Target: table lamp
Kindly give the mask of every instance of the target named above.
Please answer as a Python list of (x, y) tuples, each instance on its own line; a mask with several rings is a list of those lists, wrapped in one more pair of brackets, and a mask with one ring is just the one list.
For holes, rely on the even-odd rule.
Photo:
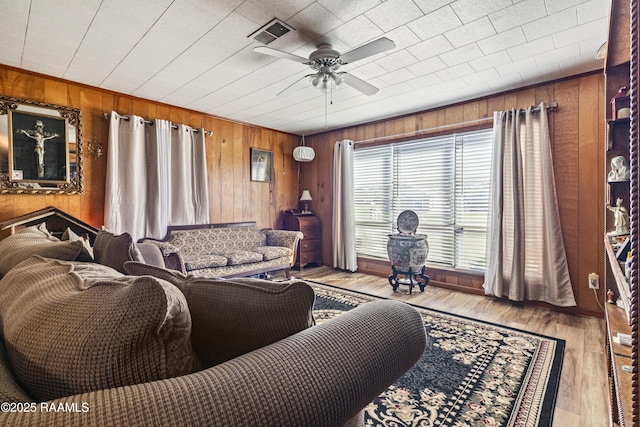
[(312, 201), (312, 198), (310, 194), (309, 190), (303, 190), (303, 192), (299, 200), (304, 203), (304, 207), (301, 213), (304, 214), (311, 214), (312, 212), (308, 209), (309, 207), (309, 201)]

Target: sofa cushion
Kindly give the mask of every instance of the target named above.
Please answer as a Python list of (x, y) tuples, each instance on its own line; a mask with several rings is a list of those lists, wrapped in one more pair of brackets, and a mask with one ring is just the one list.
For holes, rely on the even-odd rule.
[(215, 255), (210, 255), (192, 256), (185, 260), (185, 267), (188, 271), (202, 269), (219, 267), (226, 266), (228, 261), (227, 258), (221, 255)]
[(5, 275), (13, 267), (33, 255), (40, 255), (44, 257), (65, 260), (75, 260), (82, 250), (82, 242), (78, 241), (61, 241), (48, 232), (44, 223), (41, 224), (36, 226), (26, 227), (0, 241), (0, 275)]
[(209, 367), (285, 338), (314, 324), (312, 313), (314, 293), (311, 287), (303, 282), (294, 282), (280, 283), (256, 279), (225, 279), (197, 278), (174, 271), (134, 262), (127, 262), (124, 267), (130, 275), (151, 275), (174, 284), (185, 294), (192, 318), (192, 342), (193, 348), (204, 367)]
[(76, 259), (79, 261), (90, 262), (94, 261), (93, 249), (91, 246), (89, 241), (73, 232), (68, 226), (61, 237), (61, 241), (78, 241), (82, 242), (83, 246), (80, 253)]
[(232, 250), (224, 253), (224, 255), (227, 259), (227, 265), (237, 265), (263, 261), (263, 254), (251, 251), (241, 250)]
[(46, 259), (35, 255), (15, 267), (0, 281), (0, 316), (3, 336), (14, 375), (25, 391), (38, 400), (47, 400), (91, 391), (147, 382), (190, 373), (194, 359), (190, 343), (191, 319), (184, 295), (168, 282), (151, 277), (138, 277), (124, 276), (106, 267), (91, 263), (73, 263)]
[(219, 227), (213, 227), (209, 228), (203, 225), (204, 228), (195, 228), (184, 230), (171, 230), (168, 243), (180, 248), (180, 252), (184, 257), (196, 256), (203, 253), (213, 253), (224, 254), (228, 251), (237, 249), (248, 250), (253, 247), (266, 245), (266, 235), (258, 230), (253, 226)]
[(144, 262), (143, 257), (133, 241), (132, 236), (128, 233), (116, 235), (102, 229), (97, 235), (94, 244), (94, 256), (96, 262), (113, 268), (122, 273), (126, 273), (122, 265), (128, 261), (133, 261)]
[(292, 253), (291, 249), (285, 247), (275, 246), (261, 246), (259, 247), (252, 248), (252, 251), (259, 253), (263, 255), (263, 260), (268, 261), (284, 257), (290, 257)]

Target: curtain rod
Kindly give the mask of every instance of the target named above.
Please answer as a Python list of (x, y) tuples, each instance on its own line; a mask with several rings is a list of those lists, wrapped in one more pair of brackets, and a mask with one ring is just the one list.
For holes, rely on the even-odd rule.
[[(153, 125), (153, 121), (149, 120), (141, 119), (141, 123), (150, 124), (148, 125)], [(126, 121), (128, 121), (131, 119), (127, 116), (123, 116), (116, 113), (119, 116), (117, 117)], [(204, 132), (207, 136), (211, 136), (213, 135), (213, 131), (208, 130), (204, 130)], [(109, 120), (110, 115), (111, 114), (106, 112), (105, 111), (104, 116), (106, 120)], [(195, 133), (199, 133), (199, 129), (195, 128), (193, 128), (189, 126)], [(178, 129), (178, 126), (172, 124), (171, 127), (173, 129)]]
[[(414, 135), (418, 135), (428, 131), (443, 129), (450, 127), (468, 125), (480, 123), (488, 121), (493, 120), (493, 117), (486, 117), (484, 118), (476, 119), (457, 123), (444, 125), (407, 132), (399, 134), (392, 135), (367, 139), (363, 140), (355, 141), (353, 142), (358, 144), (377, 141), (387, 139), (391, 139), (405, 136)], [(547, 110), (551, 110), (556, 109), (558, 105), (557, 101), (555, 101), (546, 107)], [(540, 107), (533, 107), (531, 112), (540, 112)], [(524, 109), (520, 113), (524, 113)]]

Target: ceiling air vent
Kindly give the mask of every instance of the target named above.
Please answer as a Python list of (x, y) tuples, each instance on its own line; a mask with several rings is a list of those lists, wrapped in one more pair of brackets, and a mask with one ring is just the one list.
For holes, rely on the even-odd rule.
[(293, 30), (293, 28), (285, 24), (281, 21), (276, 18), (271, 21), (256, 31), (248, 36), (253, 38), (258, 41), (266, 45), (281, 37), (289, 32)]

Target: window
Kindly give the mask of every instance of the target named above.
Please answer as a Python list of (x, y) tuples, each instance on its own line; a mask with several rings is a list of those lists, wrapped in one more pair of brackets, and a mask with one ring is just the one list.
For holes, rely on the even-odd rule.
[(356, 225), (356, 249), (359, 254), (386, 258), (387, 235), (396, 232), (396, 218), (404, 210), (413, 210), (419, 216), (420, 224), (417, 233), (426, 234), (429, 247), (428, 262), (450, 268), (473, 271), (480, 271), (485, 269), (485, 247), (490, 186), (490, 176), (492, 128), (402, 143), (360, 148), (354, 151), (354, 178)]

